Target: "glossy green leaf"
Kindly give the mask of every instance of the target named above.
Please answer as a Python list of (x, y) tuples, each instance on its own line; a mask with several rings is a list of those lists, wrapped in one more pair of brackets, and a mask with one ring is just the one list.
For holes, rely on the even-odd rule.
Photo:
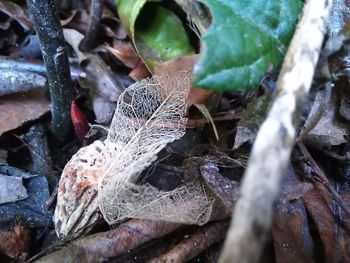
[(298, 16), (302, 8), (302, 0), (297, 0), (205, 0), (212, 14), (213, 20), (212, 24), (204, 34), (202, 40), (201, 60), (195, 65), (195, 74), (194, 85), (215, 90), (249, 89), (258, 86), (267, 70), (272, 65), (274, 70), (279, 67), (284, 56), (298, 20)]
[(167, 60), (189, 54), (193, 54), (193, 49), (188, 39), (186, 32), (180, 19), (171, 11), (163, 7), (158, 4), (152, 3), (147, 4), (147, 0), (138, 0), (134, 1), (128, 0), (116, 0), (117, 9), (121, 20), (134, 44), (137, 51), (148, 68), (153, 72), (154, 66)]

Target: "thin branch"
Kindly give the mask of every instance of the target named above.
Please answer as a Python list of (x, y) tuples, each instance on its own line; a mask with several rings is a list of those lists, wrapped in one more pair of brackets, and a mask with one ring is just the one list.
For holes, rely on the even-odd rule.
[(173, 247), (168, 251), (162, 255), (147, 262), (150, 263), (173, 262), (185, 262), (189, 261), (195, 257), (214, 243), (218, 242), (224, 238), (228, 225), (228, 221), (218, 221), (216, 222), (212, 222), (204, 226), (197, 229), (190, 234), (184, 240)]
[(235, 207), (230, 229), (219, 262), (224, 263), (228, 262), (253, 263), (258, 262), (271, 225), (274, 204), (278, 199), (281, 188), (281, 182), (290, 158), (290, 154), (295, 142), (296, 129), (301, 107), (310, 87), (326, 29), (327, 20), (332, 4), (332, 0), (308, 0), (305, 4), (303, 14), (286, 55), (282, 69), (277, 82), (276, 96), (274, 102), (267, 118), (262, 125), (255, 141), (241, 188), (240, 197)]
[(300, 151), (303, 155), (303, 158), (307, 160), (315, 171), (317, 177), (314, 177), (313, 179), (323, 184), (330, 193), (335, 201), (339, 204), (339, 205), (350, 218), (350, 210), (334, 188), (321, 168), (313, 158), (310, 153), (307, 149), (303, 142), (299, 141), (298, 143), (297, 141), (297, 146), (299, 147)]
[[(23, 59), (12, 59), (8, 57), (2, 56), (0, 56), (0, 70), (8, 70), (13, 71), (28, 72), (35, 73), (46, 76), (46, 69), (44, 64), (40, 61), (27, 61)], [(70, 73), (73, 79), (73, 80), (78, 78), (83, 72), (80, 68), (80, 67), (75, 64), (71, 64), (70, 67), (71, 72)]]
[(51, 130), (56, 140), (63, 141), (69, 134), (71, 126), (70, 113), (70, 105), (73, 98), (73, 92), (69, 66), (67, 52), (60, 22), (59, 17), (55, 9), (54, 0), (45, 0), (41, 1), (33, 0), (27, 0), (27, 5), (31, 14), (39, 39), (44, 61), (47, 69), (47, 76), (51, 99), (51, 111), (52, 115), (51, 124)]
[(209, 26), (211, 22), (211, 19), (210, 14), (206, 8), (199, 1), (179, 0), (175, 0), (175, 1), (187, 14), (187, 15), (190, 25), (194, 31), (198, 33), (197, 34), (199, 37)]
[(101, 19), (103, 7), (103, 1), (101, 0), (91, 0), (90, 9), (90, 16), (87, 30), (85, 36), (80, 45), (80, 49), (83, 51), (89, 51), (96, 47), (96, 41), (98, 33), (98, 31)]

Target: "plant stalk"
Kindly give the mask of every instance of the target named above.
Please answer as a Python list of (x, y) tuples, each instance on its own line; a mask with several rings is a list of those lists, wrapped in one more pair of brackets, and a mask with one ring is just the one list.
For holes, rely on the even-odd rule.
[(51, 100), (51, 131), (56, 141), (64, 141), (68, 136), (71, 130), (70, 109), (70, 105), (73, 99), (73, 91), (70, 73), (67, 51), (60, 22), (59, 17), (54, 4), (54, 0), (27, 0), (27, 5), (32, 17), (34, 24), (34, 26), (39, 38), (40, 45), (47, 71), (47, 77)]

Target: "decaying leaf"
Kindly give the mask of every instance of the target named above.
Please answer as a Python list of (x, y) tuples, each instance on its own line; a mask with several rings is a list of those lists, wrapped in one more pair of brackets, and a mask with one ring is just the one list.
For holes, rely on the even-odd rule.
[[(186, 98), (191, 84), (188, 72), (180, 72), (170, 77), (168, 76), (156, 77), (142, 81), (131, 86), (120, 96), (118, 105), (108, 135), (107, 141), (114, 143), (117, 150), (114, 154), (114, 158), (118, 161), (112, 163), (100, 181), (98, 194), (101, 211), (106, 221), (111, 224), (126, 218), (138, 218), (197, 224), (202, 224), (208, 221), (211, 213), (212, 205), (206, 194), (206, 188), (198, 182), (190, 182), (171, 191), (163, 192), (148, 184), (140, 185), (136, 184), (143, 169), (151, 164), (156, 158), (156, 154), (169, 143), (181, 137), (184, 133), (186, 120), (184, 116), (186, 111)], [(189, 206), (189, 201), (196, 199), (196, 206)]]
[[(2, 224), (0, 228), (0, 253), (6, 255), (14, 260), (11, 262), (25, 262), (30, 250), (29, 248), (31, 236), (32, 234), (30, 229), (20, 220), (16, 220), (10, 224)], [(1, 260), (4, 260), (3, 256)]]
[(133, 68), (135, 67), (139, 58), (139, 57), (134, 49), (130, 43), (126, 42), (119, 41), (111, 47), (107, 45), (102, 46), (105, 48), (113, 55), (123, 63), (126, 67)]
[[(198, 61), (199, 55), (191, 55), (187, 56), (183, 56), (179, 58), (175, 58), (159, 64), (155, 68), (155, 74), (160, 75), (173, 74), (178, 71), (185, 70), (191, 72), (193, 71), (194, 64)], [(189, 94), (187, 98), (187, 103), (188, 107), (194, 104), (204, 104), (207, 100), (214, 92), (213, 90), (205, 89), (200, 88), (192, 86)]]
[(23, 185), (22, 178), (18, 177), (8, 176), (0, 174), (0, 204), (26, 199), (28, 196), (26, 189)]
[(188, 72), (180, 72), (173, 75), (169, 75), (147, 79), (132, 85), (120, 95), (117, 108), (114, 115), (107, 139), (104, 143), (98, 141), (91, 145), (81, 149), (74, 155), (65, 168), (60, 181), (54, 220), (58, 235), (69, 239), (78, 236), (90, 228), (98, 218), (98, 205), (107, 222), (111, 224), (126, 218), (137, 218), (189, 223), (203, 224), (209, 220), (212, 202), (206, 194), (205, 186), (199, 182), (189, 182), (171, 191), (163, 192), (148, 184), (138, 185), (139, 174), (157, 158), (157, 153), (163, 149), (167, 144), (181, 137), (184, 133), (186, 120), (184, 116), (186, 109), (186, 98), (191, 84)]
[(14, 129), (18, 127), (27, 121), (36, 119), (38, 118), (49, 110), (49, 102), (44, 95), (42, 91), (31, 91), (26, 93), (14, 94), (0, 97), (0, 135), (5, 132)]
[(33, 24), (31, 20), (30, 21), (29, 16), (25, 9), (24, 9), (19, 5), (14, 2), (10, 1), (6, 1), (2, 0), (4, 1), (0, 1), (0, 13), (2, 12), (6, 14), (12, 19), (13, 19), (19, 23), (24, 29), (28, 31), (32, 29), (33, 28)]
[(106, 260), (106, 258), (114, 257), (128, 252), (133, 249), (153, 239), (156, 239), (168, 234), (181, 227), (181, 224), (160, 221), (144, 220), (135, 220), (137, 219), (127, 221), (116, 228), (105, 232), (101, 232), (78, 240), (60, 250), (59, 250), (42, 258), (37, 262), (48, 263), (62, 262), (62, 257), (67, 262), (101, 262)]
[[(326, 106), (326, 110), (316, 125), (310, 131), (306, 136), (305, 134), (304, 140), (307, 144), (311, 145), (315, 148), (321, 149), (323, 148), (339, 145), (347, 142), (348, 130), (345, 123), (340, 122), (337, 117), (337, 100), (336, 96), (332, 96), (331, 100), (329, 102)], [(310, 116), (311, 115), (316, 113), (312, 113), (315, 109), (319, 111), (319, 105), (323, 103), (328, 103), (324, 101), (325, 93), (318, 92), (311, 110)]]
[(248, 142), (252, 144), (254, 141), (257, 133), (266, 116), (268, 109), (270, 101), (271, 95), (266, 93), (264, 96), (260, 96), (255, 99), (249, 104), (246, 112), (239, 122), (237, 126), (237, 131), (234, 144), (233, 149), (239, 148), (243, 143)]

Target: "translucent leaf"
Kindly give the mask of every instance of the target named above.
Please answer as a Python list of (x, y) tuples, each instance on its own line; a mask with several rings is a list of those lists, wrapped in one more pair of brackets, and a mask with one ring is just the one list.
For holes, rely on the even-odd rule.
[(186, 100), (190, 85), (190, 78), (188, 72), (179, 72), (172, 76), (155, 77), (133, 84), (120, 96), (117, 107), (106, 142), (113, 151), (114, 160), (100, 180), (98, 194), (100, 210), (107, 222), (111, 224), (126, 218), (138, 218), (202, 224), (208, 221), (211, 213), (212, 202), (207, 195), (205, 187), (198, 182), (188, 182), (184, 185), (168, 192), (163, 192), (148, 184), (140, 185), (136, 184), (139, 178), (140, 173), (157, 158), (157, 154), (169, 143), (179, 138), (184, 134), (186, 121), (184, 117), (186, 110)]

